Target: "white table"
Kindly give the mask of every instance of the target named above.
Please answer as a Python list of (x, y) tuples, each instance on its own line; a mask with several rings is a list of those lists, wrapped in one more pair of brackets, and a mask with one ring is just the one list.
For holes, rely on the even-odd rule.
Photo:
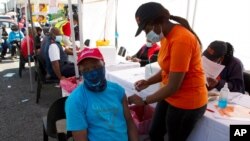
[(116, 64), (111, 65), (107, 65), (105, 66), (107, 71), (111, 72), (120, 70), (124, 70), (134, 68), (140, 68), (140, 63), (136, 62), (126, 61), (125, 58), (118, 56), (116, 58)]
[[(141, 79), (145, 79), (145, 68), (143, 67), (139, 67), (141, 68), (135, 68), (123, 70), (118, 71), (110, 72), (107, 73), (107, 80), (109, 80), (113, 82), (115, 82), (119, 84), (124, 87), (126, 92), (127, 96), (129, 96), (135, 93), (134, 84), (137, 81)], [(137, 92), (140, 96), (147, 96), (147, 95), (152, 93), (160, 88), (160, 84), (159, 83), (151, 86), (150, 85), (147, 89), (140, 91), (142, 92)]]
[[(206, 111), (205, 115), (203, 117), (197, 124), (195, 128), (192, 132), (188, 140), (189, 141), (229, 141), (230, 136), (229, 133), (229, 126), (233, 124), (249, 124), (250, 126), (250, 121), (229, 120), (223, 119), (219, 119), (214, 117), (212, 112)], [(133, 69), (117, 71), (110, 73), (107, 74), (107, 79), (109, 80), (117, 83), (124, 87), (126, 91), (126, 94), (129, 96), (134, 93), (134, 84), (137, 80), (144, 79), (145, 77), (145, 68), (135, 68)], [(156, 90), (159, 85), (155, 87), (152, 87), (152, 86), (141, 92), (140, 93), (141, 96), (145, 96), (150, 94)], [(208, 103), (208, 108), (214, 110), (216, 110), (215, 109), (214, 105), (217, 103), (211, 102)], [(243, 95), (246, 96), (248, 95)]]

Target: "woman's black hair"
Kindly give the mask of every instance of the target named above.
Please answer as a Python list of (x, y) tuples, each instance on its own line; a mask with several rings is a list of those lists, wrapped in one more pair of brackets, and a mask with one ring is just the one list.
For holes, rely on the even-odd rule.
[(153, 23), (156, 24), (162, 23), (166, 20), (170, 20), (170, 19), (175, 21), (176, 22), (177, 22), (187, 29), (188, 30), (195, 35), (198, 41), (202, 48), (202, 44), (201, 41), (198, 36), (193, 30), (190, 26), (187, 20), (181, 17), (177, 16), (170, 15), (169, 11), (163, 7), (162, 7), (161, 11), (162, 15), (161, 15), (157, 18), (155, 19)]
[(234, 48), (229, 42), (225, 42), (225, 43), (227, 47), (227, 52), (224, 56), (224, 60), (223, 60), (222, 64), (226, 66), (229, 64), (229, 61), (230, 63), (233, 57), (234, 52)]

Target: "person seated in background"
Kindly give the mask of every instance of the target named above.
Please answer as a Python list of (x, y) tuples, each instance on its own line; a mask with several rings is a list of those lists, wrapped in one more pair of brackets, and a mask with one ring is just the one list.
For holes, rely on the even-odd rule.
[(17, 25), (12, 25), (11, 28), (11, 32), (9, 34), (8, 39), (10, 44), (11, 50), (11, 58), (14, 59), (12, 58), (17, 56), (16, 48), (19, 48), (20, 46), (20, 44), (23, 38), (24, 38), (24, 33), (23, 35), (22, 31), (20, 31)]
[(135, 55), (131, 56), (128, 56), (127, 55), (126, 60), (130, 60), (134, 62), (139, 62), (141, 67), (143, 67), (148, 64), (154, 62), (158, 61), (157, 60), (158, 53), (160, 48), (161, 47), (157, 45), (159, 44), (153, 43), (149, 42), (151, 41), (146, 41), (148, 42), (141, 47), (141, 48)]
[(104, 59), (98, 48), (91, 48), (85, 47), (78, 55), (77, 63), (79, 67), (79, 69), (83, 76), (84, 81), (70, 94), (66, 101), (65, 109), (66, 115), (66, 122), (67, 130), (72, 132), (74, 140), (79, 141), (122, 141), (138, 141), (137, 129), (134, 123), (129, 110), (128, 105), (127, 99), (124, 88), (117, 84), (106, 80), (105, 75), (105, 64)]
[(210, 60), (217, 63), (225, 66), (225, 67), (216, 79), (211, 78), (207, 78), (208, 88), (208, 90), (215, 88), (219, 91), (224, 85), (226, 82), (228, 85), (228, 87), (231, 92), (237, 92), (244, 93), (245, 91), (243, 76), (243, 72), (244, 70), (242, 62), (238, 59), (239, 58), (234, 57), (234, 49), (232, 45), (230, 43), (222, 41), (214, 41), (210, 43), (210, 44), (207, 48), (203, 53), (204, 56)]
[(79, 30), (79, 26), (78, 15), (77, 14), (73, 14), (73, 21), (74, 27), (75, 37), (75, 41), (79, 41), (80, 39), (80, 38), (79, 35), (80, 37)]
[(2, 40), (1, 44), (2, 49), (1, 54), (1, 59), (5, 59), (5, 56), (7, 52), (8, 46), (9, 48), (8, 38), (8, 34), (6, 30), (6, 28), (4, 25), (2, 28), (2, 39), (1, 38), (0, 40)]
[(40, 27), (36, 27), (36, 31), (37, 33), (35, 37), (35, 40), (36, 44), (35, 49), (38, 50), (40, 49), (41, 45), (42, 35), (41, 37), (42, 33), (42, 28)]
[[(20, 50), (21, 55), (20, 53), (21, 68), (22, 66), (24, 69), (25, 65), (25, 62), (28, 62), (28, 57), (29, 55), (32, 62), (33, 58), (31, 56), (35, 55), (34, 54), (34, 39), (32, 35), (33, 35), (34, 32), (34, 35), (36, 31), (34, 30), (36, 29), (32, 30), (32, 27), (28, 27), (28, 36), (27, 36), (22, 40)], [(29, 42), (29, 51), (28, 48), (28, 40)], [(21, 60), (22, 58), (22, 62)]]
[(62, 47), (60, 43), (62, 40), (62, 36), (59, 29), (54, 27), (53, 27), (50, 32), (48, 37), (43, 41), (45, 41), (43, 49), (41, 48), (40, 54), (41, 53), (45, 60), (46, 71), (50, 75), (46, 77), (48, 77), (51, 79), (58, 79), (60, 80), (65, 78), (66, 77), (70, 77), (75, 75), (75, 73), (74, 64), (69, 62), (68, 63), (68, 58), (67, 53), (72, 55), (73, 53), (69, 49), (65, 48)]
[(30, 50), (30, 55), (33, 55), (34, 53), (34, 49), (33, 51), (34, 47), (34, 39), (32, 35), (36, 32), (35, 29), (33, 31), (31, 27), (28, 27), (28, 31), (29, 35), (24, 38), (21, 43), (21, 45), (20, 52), (22, 56), (23, 56), (25, 60), (28, 60), (28, 39), (29, 41)]

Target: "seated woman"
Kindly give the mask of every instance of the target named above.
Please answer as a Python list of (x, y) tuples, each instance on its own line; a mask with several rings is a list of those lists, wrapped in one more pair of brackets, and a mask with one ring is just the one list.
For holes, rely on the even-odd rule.
[[(33, 32), (35, 35), (35, 30), (31, 30), (33, 29), (30, 27), (28, 27), (28, 33), (29, 35), (24, 38), (21, 42), (20, 53), (20, 59), (21, 67), (24, 68), (25, 66), (25, 62), (28, 62), (28, 59), (29, 55), (31, 60), (29, 61), (33, 61), (33, 57), (30, 57), (34, 55), (34, 40), (32, 34), (33, 36)], [(29, 50), (28, 47), (28, 40), (29, 42)]]
[(238, 92), (243, 93), (245, 92), (243, 76), (243, 72), (244, 68), (242, 63), (238, 58), (234, 57), (234, 49), (232, 45), (230, 43), (222, 41), (215, 41), (211, 43), (210, 44), (207, 49), (203, 52), (203, 55), (210, 60), (225, 66), (225, 67), (217, 78), (218, 79), (208, 78), (207, 77), (208, 89), (209, 90), (215, 88), (219, 91), (223, 87), (225, 83), (228, 83), (228, 87), (231, 92)]
[(20, 44), (24, 37), (24, 33), (23, 35), (22, 31), (20, 31), (17, 25), (12, 25), (11, 28), (11, 32), (9, 33), (8, 40), (10, 44), (11, 57), (12, 59), (17, 56), (17, 54), (16, 49), (19, 48), (20, 48)]
[(134, 62), (139, 62), (141, 67), (143, 67), (148, 64), (154, 62), (158, 61), (157, 60), (158, 53), (160, 48), (156, 43), (152, 43), (148, 41), (146, 41), (148, 42), (141, 47), (141, 48), (135, 55), (131, 56), (127, 56), (126, 59), (126, 60), (130, 60)]
[(4, 25), (2, 28), (2, 42), (0, 43), (1, 45), (0, 46), (2, 46), (1, 57), (0, 55), (1, 58), (0, 59), (3, 58), (1, 59), (5, 59), (5, 56), (7, 52), (8, 46), (9, 48), (8, 38), (8, 34), (6, 30), (6, 28)]
[(67, 99), (65, 108), (66, 114), (66, 120), (67, 130), (72, 132), (73, 137), (75, 141), (118, 141), (138, 141), (137, 130), (130, 113), (128, 106), (127, 98), (124, 89), (120, 85), (106, 80), (105, 75), (105, 65), (103, 57), (98, 48), (88, 48), (86, 47), (79, 53), (77, 62), (79, 69), (82, 73), (84, 81), (73, 91)]
[[(24, 38), (21, 42), (21, 46), (20, 51), (23, 58), (23, 59), (27, 61), (28, 59), (28, 55), (32, 55), (30, 56), (34, 55), (34, 39), (32, 35), (33, 35), (33, 32), (35, 35), (36, 30), (35, 32), (35, 28), (33, 31), (31, 27), (29, 27), (28, 30), (29, 35)], [(29, 41), (29, 51), (28, 48), (28, 39)], [(27, 52), (30, 51), (29, 53)]]

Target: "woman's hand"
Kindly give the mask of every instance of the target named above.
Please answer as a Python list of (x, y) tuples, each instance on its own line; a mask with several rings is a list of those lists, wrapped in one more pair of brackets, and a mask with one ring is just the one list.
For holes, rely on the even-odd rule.
[(135, 82), (134, 86), (135, 88), (138, 92), (148, 87), (149, 85), (147, 80), (140, 80), (136, 82)]
[(207, 88), (211, 89), (214, 88), (218, 85), (219, 81), (216, 79), (214, 79), (209, 77), (208, 76), (207, 81), (209, 87)]
[(133, 61), (131, 62), (140, 62), (142, 60), (135, 57), (130, 59)]
[(143, 105), (144, 105), (144, 103), (141, 97), (135, 94), (133, 95), (128, 97), (128, 103), (130, 104)]
[(126, 56), (126, 60), (131, 60), (132, 57), (130, 56)]

